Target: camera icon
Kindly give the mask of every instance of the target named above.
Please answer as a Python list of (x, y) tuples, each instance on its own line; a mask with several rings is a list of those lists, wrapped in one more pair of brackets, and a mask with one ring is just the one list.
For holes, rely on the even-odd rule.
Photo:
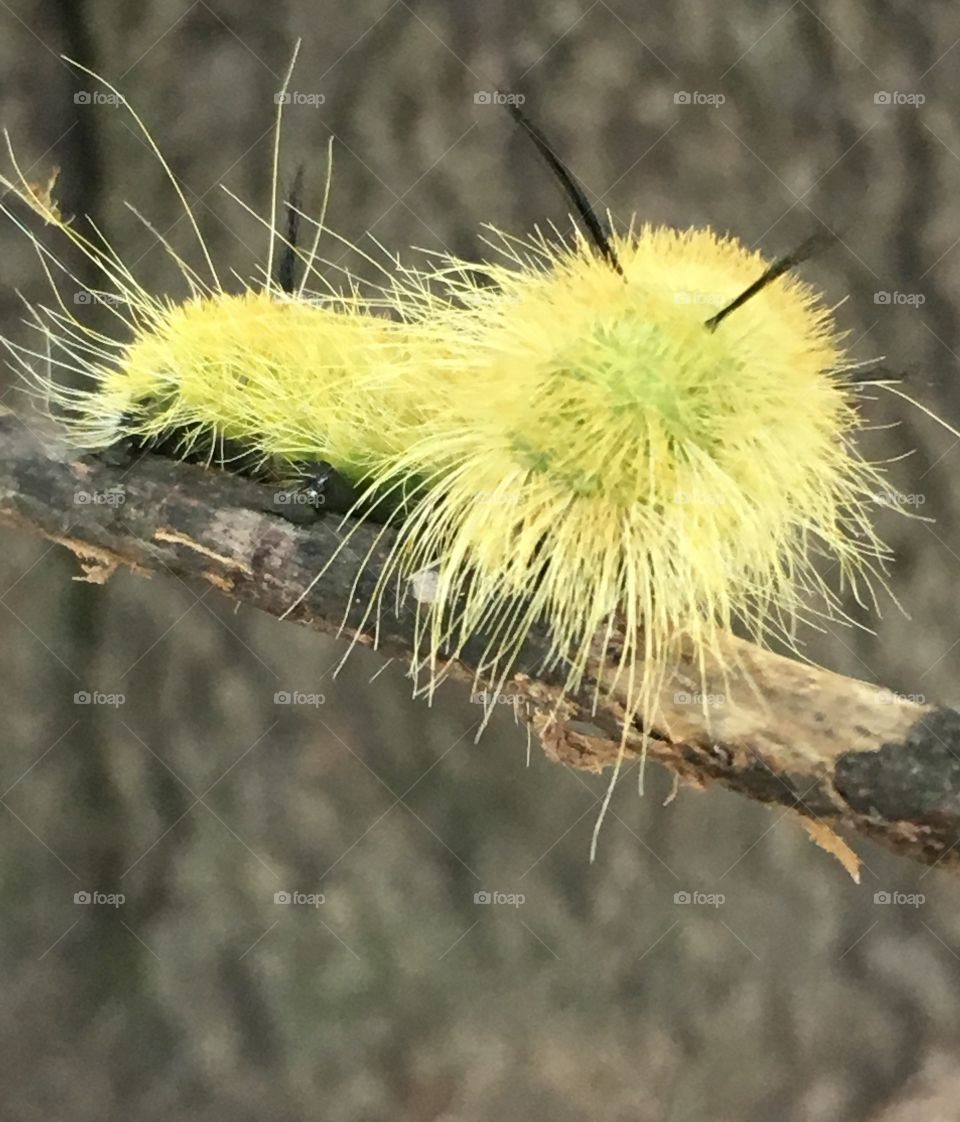
[(692, 100), (690, 92), (685, 91), (676, 92), (673, 99), (675, 104), (680, 105), (690, 105)]
[(885, 891), (879, 891), (874, 893), (874, 904), (887, 904), (891, 903), (891, 896), (889, 892)]
[(85, 891), (79, 891), (74, 894), (73, 900), (75, 904), (89, 904), (93, 901), (90, 893)]
[(491, 903), (492, 898), (490, 893), (486, 891), (480, 891), (474, 894), (474, 904), (487, 904)]
[(79, 291), (74, 294), (74, 303), (78, 305), (88, 305), (92, 303), (92, 294), (87, 291)]
[(492, 104), (493, 98), (492, 94), (488, 91), (479, 91), (474, 94), (474, 103), (480, 105), (487, 105)]
[(92, 94), (88, 91), (79, 91), (74, 94), (74, 104), (90, 104), (92, 101)]
[(685, 905), (691, 903), (691, 896), (689, 892), (683, 891), (679, 891), (674, 894), (673, 901), (676, 904)]
[(282, 105), (290, 104), (292, 99), (290, 92), (279, 92), (274, 95), (274, 100), (275, 104)]
[(292, 696), (290, 692), (284, 691), (279, 691), (274, 693), (274, 704), (287, 705), (292, 704)]
[(886, 291), (879, 291), (874, 293), (874, 303), (878, 305), (888, 305), (892, 303), (891, 293)]
[(75, 505), (87, 505), (91, 503), (92, 499), (91, 493), (86, 491), (81, 490), (76, 492), (74, 496), (74, 501)]
[(92, 703), (92, 696), (90, 692), (86, 691), (77, 691), (74, 695), (73, 699), (75, 704), (88, 705)]
[(279, 904), (286, 905), (291, 903), (291, 893), (284, 891), (279, 891), (274, 894), (274, 903)]
[(673, 699), (675, 704), (682, 705), (690, 704), (692, 699), (690, 694), (684, 691), (674, 692)]
[(887, 105), (891, 104), (892, 98), (890, 92), (886, 91), (877, 91), (874, 95), (874, 103), (880, 105)]

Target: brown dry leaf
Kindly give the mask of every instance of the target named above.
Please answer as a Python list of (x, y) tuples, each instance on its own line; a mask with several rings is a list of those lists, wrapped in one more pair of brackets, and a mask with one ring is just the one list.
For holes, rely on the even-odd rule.
[(835, 857), (851, 877), (855, 883), (860, 884), (860, 860), (858, 856), (844, 840), (822, 821), (801, 816), (801, 822), (811, 840), (821, 848)]
[(53, 191), (59, 176), (60, 168), (56, 165), (51, 171), (46, 181), (28, 182), (27, 188), (34, 198), (32, 202), (33, 208), (49, 224), (65, 224), (66, 222), (53, 195)]

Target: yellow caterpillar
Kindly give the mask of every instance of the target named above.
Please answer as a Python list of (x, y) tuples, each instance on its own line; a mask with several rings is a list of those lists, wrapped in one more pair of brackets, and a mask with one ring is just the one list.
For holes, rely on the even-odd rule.
[[(685, 646), (700, 660), (719, 654), (721, 634), (739, 623), (759, 643), (778, 635), (794, 645), (798, 621), (818, 611), (840, 615), (840, 601), (813, 564), (817, 553), (836, 559), (840, 580), (861, 596), (882, 573), (886, 554), (871, 525), (883, 475), (856, 452), (857, 394), (866, 383), (855, 378), (831, 313), (817, 293), (790, 273), (810, 247), (771, 262), (730, 236), (643, 226), (609, 234), (541, 134), (513, 110), (567, 190), (589, 237), (494, 237), (500, 260), (481, 264), (447, 257), (419, 270), (392, 266), (374, 297), (362, 297), (354, 278), (314, 294), (305, 285), (317, 278), (317, 240), (305, 255), (277, 231), (278, 109), (268, 263), (263, 284), (235, 295), (223, 291), (187, 203), (170, 175), (203, 250), (205, 277), (176, 257), (191, 294), (180, 303), (148, 294), (110, 247), (80, 234), (22, 174), (2, 182), (96, 263), (114, 294), (121, 339), (91, 332), (66, 307), (30, 310), (46, 344), (43, 352), (6, 341), (35, 387), (69, 411), (71, 435), (84, 447), (103, 447), (119, 436), (180, 434), (182, 447), (233, 439), (291, 466), (322, 458), (376, 495), (404, 493), (393, 549), (369, 614), (383, 611), (387, 587), (428, 571), (430, 594), (419, 597), (419, 651), (431, 689), (470, 638), (481, 632), (487, 643), (478, 676), (502, 684), (533, 624), (546, 621), (551, 637), (550, 662), (562, 666), (567, 689), (580, 687), (591, 650), (606, 650), (615, 621), (623, 637), (612, 660), (628, 702), (627, 718), (652, 728), (659, 689)], [(34, 364), (53, 355), (54, 362), (94, 378), (93, 389), (64, 388)], [(275, 247), (299, 257), (305, 277), (296, 289), (273, 282)], [(33, 238), (45, 271), (62, 266)]]

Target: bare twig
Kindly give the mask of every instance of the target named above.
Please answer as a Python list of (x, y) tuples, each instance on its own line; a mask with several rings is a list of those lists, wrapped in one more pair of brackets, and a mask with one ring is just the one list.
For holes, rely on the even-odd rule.
[[(726, 675), (708, 665), (705, 684), (691, 666), (665, 686), (661, 700), (664, 720), (648, 744), (648, 754), (695, 784), (718, 782), (753, 799), (794, 808), (814, 822), (821, 837), (836, 829), (854, 830), (924, 862), (957, 865), (960, 836), (960, 712), (904, 701), (884, 689), (775, 655), (731, 637), (730, 653), (740, 668)], [(0, 520), (67, 545), (96, 580), (123, 565), (145, 574), (164, 571), (209, 582), (226, 595), (279, 617), (298, 599), (322, 567), (328, 572), (289, 616), (320, 631), (343, 634), (369, 646), (374, 644), (373, 625), (360, 623), (392, 539), (380, 526), (360, 525), (343, 551), (338, 516), (315, 517), (298, 525), (277, 513), (273, 488), (228, 474), (148, 454), (132, 465), (73, 455), (37, 439), (17, 417), (0, 415)], [(597, 665), (578, 696), (561, 698), (557, 677), (541, 670), (548, 644), (543, 632), (533, 634), (521, 652), (509, 689), (524, 703), (549, 757), (572, 766), (598, 772), (615, 761), (622, 733), (623, 697)], [(383, 612), (375, 639), (385, 654), (410, 656), (413, 645), (413, 610)], [(450, 670), (453, 676), (472, 680), (483, 641), (479, 639)], [(724, 699), (718, 706), (690, 704), (690, 695), (704, 690)], [(630, 728), (627, 737), (627, 755), (637, 755), (643, 746), (638, 729)], [(83, 501), (83, 496), (104, 496), (122, 493), (123, 502)], [(592, 705), (599, 675), (599, 701)]]

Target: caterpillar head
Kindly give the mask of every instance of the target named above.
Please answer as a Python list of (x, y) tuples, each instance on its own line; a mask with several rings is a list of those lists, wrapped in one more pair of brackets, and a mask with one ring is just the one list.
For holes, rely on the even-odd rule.
[[(504, 666), (534, 617), (546, 618), (576, 680), (592, 636), (618, 610), (629, 622), (623, 658), (650, 671), (663, 671), (682, 640), (707, 647), (738, 618), (759, 638), (777, 627), (790, 632), (812, 588), (831, 595), (812, 562), (816, 548), (838, 560), (845, 576), (855, 583), (883, 554), (866, 514), (878, 472), (859, 458), (850, 439), (859, 424), (841, 341), (828, 310), (809, 286), (783, 275), (712, 328), (706, 321), (771, 267), (759, 254), (708, 230), (646, 228), (610, 240), (619, 268), (581, 244), (571, 250), (538, 237), (528, 243), (502, 242), (513, 263), (477, 267), (447, 260), (425, 286), (444, 289), (429, 317), (451, 357), (441, 405), (393, 469), (402, 475), (436, 473), (402, 535), (397, 563), (411, 571), (437, 562), (438, 594), (431, 608), (431, 643), (455, 648), (477, 629), (493, 629), (492, 661)], [(506, 604), (517, 595), (529, 600), (531, 612), (522, 616)]]

